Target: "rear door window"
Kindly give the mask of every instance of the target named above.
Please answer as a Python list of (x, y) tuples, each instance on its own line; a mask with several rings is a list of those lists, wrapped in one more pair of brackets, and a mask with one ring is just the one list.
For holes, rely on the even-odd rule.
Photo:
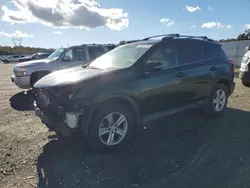
[(92, 47), (88, 47), (88, 51), (90, 56), (90, 59), (95, 59), (100, 56), (104, 54), (105, 52), (103, 47), (94, 46)]
[(81, 60), (86, 60), (86, 58), (85, 49), (83, 48), (75, 48), (74, 50), (75, 56), (75, 60), (78, 60), (76, 61)]
[(194, 63), (205, 60), (206, 58), (206, 54), (204, 41), (199, 40), (185, 39), (181, 39), (178, 41), (178, 45), (181, 61), (182, 64), (187, 64)]

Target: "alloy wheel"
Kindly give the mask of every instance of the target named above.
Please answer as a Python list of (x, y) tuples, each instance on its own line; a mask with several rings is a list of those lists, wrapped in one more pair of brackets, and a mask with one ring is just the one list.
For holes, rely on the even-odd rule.
[(118, 112), (113, 112), (104, 117), (99, 126), (99, 137), (102, 143), (108, 146), (112, 146), (116, 145), (122, 141), (125, 137), (128, 130), (128, 121), (126, 117), (122, 114)]
[(216, 91), (213, 97), (213, 105), (214, 109), (216, 112), (220, 112), (225, 106), (226, 102), (226, 93), (221, 89), (220, 89)]

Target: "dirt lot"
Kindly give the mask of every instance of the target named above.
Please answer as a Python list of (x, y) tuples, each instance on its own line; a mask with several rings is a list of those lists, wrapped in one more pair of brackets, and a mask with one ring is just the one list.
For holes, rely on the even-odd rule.
[(0, 187), (50, 187), (54, 188), (61, 187), (97, 188), (138, 187), (189, 187), (238, 188), (250, 187), (250, 104), (249, 100), (250, 94), (250, 89), (243, 87), (236, 78), (236, 89), (229, 101), (229, 106), (224, 117), (213, 119), (208, 119), (199, 111), (188, 112), (156, 122), (143, 131), (139, 133), (134, 145), (116, 153), (99, 155), (91, 153), (84, 147), (78, 144), (73, 140), (58, 140), (54, 134), (49, 132), (32, 113), (30, 106), (32, 102), (26, 94), (10, 82), (10, 78), (12, 70), (12, 65), (1, 65), (0, 66), (0, 147)]

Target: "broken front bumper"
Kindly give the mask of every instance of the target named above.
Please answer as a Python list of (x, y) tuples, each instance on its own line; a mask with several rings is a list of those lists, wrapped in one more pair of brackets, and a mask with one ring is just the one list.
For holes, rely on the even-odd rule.
[(50, 98), (44, 93), (43, 92), (41, 93), (37, 93), (36, 101), (34, 103), (34, 109), (36, 116), (38, 116), (41, 120), (49, 129), (49, 130), (54, 131), (59, 134), (67, 137), (71, 136), (75, 133), (79, 123), (79, 114), (75, 112), (65, 112), (65, 111), (62, 106), (52, 103)]

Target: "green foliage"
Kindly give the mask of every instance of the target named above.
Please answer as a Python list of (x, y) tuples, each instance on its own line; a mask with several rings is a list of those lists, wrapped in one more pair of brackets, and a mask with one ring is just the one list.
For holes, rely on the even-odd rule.
[(31, 47), (17, 46), (13, 47), (7, 46), (0, 46), (0, 55), (4, 55), (21, 54), (25, 55), (28, 54), (33, 54), (39, 52), (52, 52), (55, 50), (53, 49), (49, 49), (39, 48)]

